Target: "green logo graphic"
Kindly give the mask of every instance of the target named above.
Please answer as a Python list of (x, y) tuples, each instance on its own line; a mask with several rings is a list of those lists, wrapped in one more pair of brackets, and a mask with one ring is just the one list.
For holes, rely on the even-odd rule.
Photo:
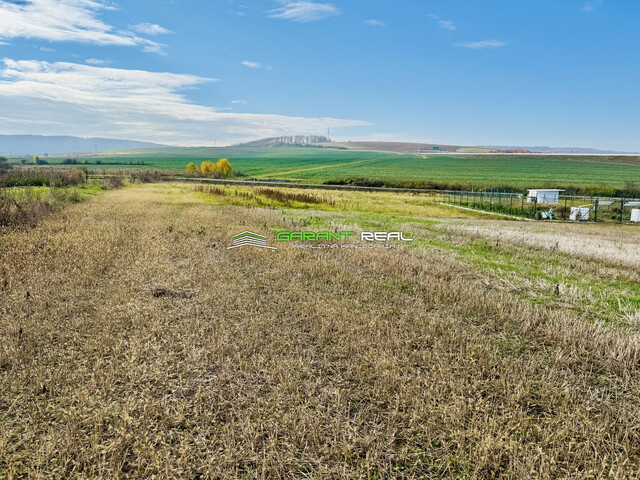
[(226, 248), (228, 249), (241, 248), (239, 247), (251, 246), (261, 248), (271, 249), (275, 250), (277, 248), (268, 246), (266, 237), (249, 231), (245, 231), (233, 237), (233, 245)]

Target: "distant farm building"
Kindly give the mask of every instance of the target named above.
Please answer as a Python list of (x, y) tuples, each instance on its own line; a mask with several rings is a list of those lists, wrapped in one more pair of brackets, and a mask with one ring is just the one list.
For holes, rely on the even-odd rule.
[(554, 204), (559, 204), (559, 193), (566, 190), (556, 189), (529, 189), (527, 197), (528, 202), (532, 202)]

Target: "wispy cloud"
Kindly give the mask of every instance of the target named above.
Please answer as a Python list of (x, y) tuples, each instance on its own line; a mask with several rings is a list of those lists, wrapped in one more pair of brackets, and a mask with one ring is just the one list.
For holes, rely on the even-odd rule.
[(454, 46), (469, 49), (475, 50), (490, 49), (496, 49), (504, 47), (508, 44), (502, 41), (494, 40), (485, 40), (483, 41), (467, 42), (463, 42), (455, 43)]
[(183, 92), (216, 80), (191, 75), (119, 69), (69, 63), (52, 63), (37, 61), (18, 61), (4, 58), (5, 69), (0, 69), (0, 109), (4, 133), (36, 133), (56, 135), (71, 134), (82, 136), (101, 136), (106, 131), (116, 138), (137, 139), (183, 145), (209, 145), (214, 134), (219, 142), (234, 143), (253, 138), (324, 131), (329, 125), (333, 128), (369, 125), (365, 121), (339, 119), (294, 117), (271, 114), (257, 114), (222, 112), (218, 109), (190, 102)]
[(453, 21), (449, 20), (445, 20), (434, 14), (428, 14), (428, 17), (434, 19), (437, 23), (438, 27), (444, 30), (450, 31), (454, 31), (457, 30), (457, 27)]
[(153, 35), (158, 35), (171, 33), (170, 31), (160, 25), (148, 23), (140, 23), (142, 24), (133, 25), (129, 27), (131, 29), (137, 32), (142, 34)]
[(311, 22), (324, 19), (331, 16), (340, 15), (340, 10), (334, 4), (328, 3), (318, 3), (307, 0), (277, 0), (280, 6), (270, 11), (268, 15), (272, 18), (284, 19), (302, 23)]
[(241, 62), (242, 64), (243, 65), (250, 68), (262, 68), (262, 64), (258, 62), (248, 61), (246, 60)]
[(584, 3), (581, 8), (581, 11), (586, 13), (590, 13), (594, 11), (600, 6), (603, 4), (603, 0), (591, 0)]
[(365, 23), (371, 26), (378, 27), (384, 27), (387, 25), (383, 22), (378, 20), (372, 19), (368, 20), (365, 20)]
[(241, 62), (241, 64), (249, 68), (258, 69), (263, 69), (272, 70), (272, 68), (273, 67), (264, 65), (258, 62), (244, 60), (244, 61)]
[(100, 45), (133, 46), (141, 46), (146, 51), (158, 52), (162, 51), (162, 45), (154, 41), (137, 36), (134, 32), (119, 30), (99, 19), (101, 11), (116, 9), (112, 4), (103, 0), (34, 0), (14, 1), (0, 0), (0, 40), (16, 38), (29, 38), (46, 40), (54, 42), (69, 41)]
[(229, 103), (234, 104), (245, 106), (249, 103), (245, 100), (238, 99), (240, 100), (233, 100)]
[(86, 63), (90, 65), (98, 66), (111, 64), (113, 62), (110, 60), (99, 59), (93, 58), (89, 58), (85, 60)]

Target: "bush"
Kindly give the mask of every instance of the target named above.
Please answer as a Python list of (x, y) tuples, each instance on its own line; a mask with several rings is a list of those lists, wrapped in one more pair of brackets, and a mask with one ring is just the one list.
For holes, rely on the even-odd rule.
[[(228, 177), (232, 171), (232, 167), (230, 163), (227, 158), (221, 158), (215, 163), (211, 161), (205, 161), (201, 163), (200, 170), (203, 175), (211, 177), (216, 178)], [(191, 164), (187, 166), (187, 170), (191, 171), (189, 168)]]
[(13, 167), (8, 163), (8, 159), (6, 157), (0, 156), (0, 171), (5, 171), (10, 169)]
[(74, 186), (82, 184), (86, 181), (86, 177), (84, 173), (78, 169), (56, 168), (39, 168), (35, 167), (29, 168), (21, 168), (23, 167), (0, 172), (0, 187), (39, 186), (48, 186), (57, 187)]
[(259, 188), (255, 192), (270, 199), (286, 204), (289, 204), (293, 202), (297, 202), (313, 204), (320, 204), (324, 203), (333, 205), (334, 201), (321, 198), (310, 194), (302, 193), (294, 193), (268, 188)]
[(141, 170), (133, 169), (126, 172), (130, 182), (135, 183), (153, 183), (158, 182), (162, 180), (163, 176), (161, 172), (157, 170)]
[(101, 187), (106, 190), (118, 189), (124, 187), (124, 177), (117, 175), (111, 175), (104, 179)]
[(26, 188), (17, 194), (0, 190), (0, 227), (33, 226), (42, 218), (59, 207), (64, 203), (71, 202), (78, 202), (80, 199), (75, 191), (68, 192), (52, 190), (48, 195), (40, 196), (30, 188)]

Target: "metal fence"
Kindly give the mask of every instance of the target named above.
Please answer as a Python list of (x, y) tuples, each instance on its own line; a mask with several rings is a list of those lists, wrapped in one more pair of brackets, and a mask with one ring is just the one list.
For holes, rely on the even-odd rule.
[(536, 198), (529, 200), (526, 195), (516, 193), (494, 192), (448, 191), (443, 193), (443, 199), (444, 203), (485, 211), (534, 219), (553, 219), (571, 221), (580, 221), (620, 223), (638, 222), (638, 212), (632, 213), (634, 209), (640, 209), (640, 198), (626, 198), (604, 197), (569, 195), (560, 195), (558, 204), (538, 203)]
[(496, 192), (453, 191), (448, 191), (443, 194), (444, 203), (461, 206), (478, 210), (486, 211), (529, 218), (536, 218), (538, 210), (537, 206), (537, 202), (530, 203), (523, 194)]

